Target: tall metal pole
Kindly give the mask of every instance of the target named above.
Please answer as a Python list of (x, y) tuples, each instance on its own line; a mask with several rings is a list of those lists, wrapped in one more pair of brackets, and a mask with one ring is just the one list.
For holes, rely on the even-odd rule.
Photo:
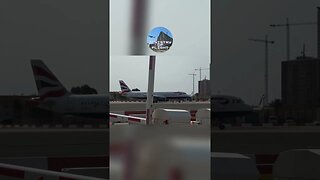
[(199, 71), (199, 79), (201, 82), (202, 78), (201, 80), (202, 76), (201, 71), (204, 70), (209, 70), (211, 68), (201, 68), (201, 67), (198, 69), (194, 69), (197, 71)]
[(194, 95), (194, 91), (195, 93), (194, 88), (195, 90), (194, 85), (195, 83), (194, 82), (196, 74), (194, 73), (188, 75), (192, 75), (193, 77), (193, 83), (192, 90), (193, 88), (191, 95)]
[(130, 46), (129, 48), (131, 56), (132, 55), (141, 55), (145, 54), (145, 44), (146, 26), (148, 14), (148, 0), (133, 0), (132, 7), (131, 22)]
[(290, 28), (289, 19), (287, 16), (286, 20), (286, 24), (287, 38), (287, 60), (290, 60), (290, 31), (289, 26)]
[(317, 23), (313, 22), (309, 22), (293, 23), (289, 23), (289, 18), (286, 18), (286, 23), (282, 24), (270, 24), (271, 27), (284, 27), (285, 25), (286, 29), (286, 42), (287, 40), (286, 45), (287, 47), (286, 48), (287, 60), (290, 60), (290, 26), (294, 26), (307, 25), (313, 25)]
[(155, 68), (156, 56), (152, 55), (150, 56), (149, 57), (149, 68), (148, 85), (147, 99), (146, 112), (146, 125), (147, 125), (151, 124), (153, 108), (153, 100), (154, 84), (155, 72)]
[(199, 71), (199, 81), (201, 81), (201, 74), (202, 68), (201, 67), (198, 69), (194, 69), (197, 71)]
[(195, 74), (193, 74), (193, 88), (192, 95), (193, 95), (195, 91), (194, 90), (194, 82)]
[(317, 23), (318, 28), (317, 33), (318, 39), (317, 46), (318, 44), (317, 50), (318, 48), (318, 58), (320, 58), (320, 7), (317, 7), (318, 12)]
[(269, 42), (268, 37), (269, 36), (265, 35), (265, 39), (264, 40), (256, 39), (248, 39), (251, 41), (260, 42), (265, 43), (265, 72), (264, 76), (265, 80), (263, 81), (265, 81), (264, 86), (264, 95), (263, 106), (266, 106), (267, 105), (269, 101), (268, 100), (268, 45), (269, 43), (273, 44), (274, 42), (275, 41), (270, 41)]
[(265, 93), (265, 100), (262, 102), (264, 102), (264, 106), (266, 106), (267, 105), (269, 101), (268, 100), (268, 37), (269, 36), (265, 35), (265, 91), (264, 89)]

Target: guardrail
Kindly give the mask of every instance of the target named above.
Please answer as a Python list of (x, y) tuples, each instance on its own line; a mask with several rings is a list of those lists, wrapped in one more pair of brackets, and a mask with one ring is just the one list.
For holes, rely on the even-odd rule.
[(59, 124), (49, 124), (35, 125), (29, 124), (31, 125), (23, 124), (25, 125), (16, 124), (10, 125), (6, 125), (0, 124), (0, 129), (40, 129), (71, 129), (82, 128), (89, 129), (104, 128), (108, 128), (108, 125), (106, 124), (95, 125), (89, 124), (77, 125), (79, 124), (71, 124), (67, 125)]
[(125, 115), (113, 113), (109, 113), (110, 120), (111, 118), (115, 119), (111, 121), (122, 122), (137, 123), (145, 123), (146, 119), (146, 118), (137, 117)]
[(67, 173), (52, 171), (26, 167), (13, 165), (6, 164), (0, 163), (0, 179), (7, 179), (18, 180), (22, 179), (29, 180), (37, 180), (50, 178), (52, 180), (56, 179), (57, 180), (61, 180), (65, 179), (72, 180), (102, 180), (101, 178), (97, 178), (80, 175), (76, 175)]

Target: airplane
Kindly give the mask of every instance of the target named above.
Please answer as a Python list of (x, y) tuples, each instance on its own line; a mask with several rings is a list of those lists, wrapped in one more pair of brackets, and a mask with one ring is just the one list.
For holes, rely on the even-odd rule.
[(249, 113), (253, 111), (253, 109), (250, 105), (246, 104), (243, 100), (237, 97), (229, 95), (212, 95), (211, 98), (211, 102), (213, 105), (213, 112), (215, 117), (237, 116), (241, 116)]
[[(192, 97), (184, 92), (183, 92), (177, 91), (179, 92), (154, 92), (153, 94), (154, 100), (155, 102), (160, 101), (169, 101), (173, 100), (184, 101), (191, 101), (192, 99)], [(141, 92), (136, 90), (134, 91), (129, 88), (123, 80), (119, 80), (121, 90), (120, 94), (130, 99), (137, 99), (146, 100), (147, 98), (147, 92)]]
[(96, 95), (98, 94), (90, 95), (75, 95), (70, 93), (44, 63), (42, 60), (31, 60), (31, 64), (35, 81), (37, 88), (39, 97), (33, 98), (32, 97), (32, 101), (36, 103), (38, 108), (43, 109), (61, 114), (72, 115), (77, 115), (86, 117), (97, 118), (106, 118), (108, 110), (108, 104), (109, 100), (107, 95)]

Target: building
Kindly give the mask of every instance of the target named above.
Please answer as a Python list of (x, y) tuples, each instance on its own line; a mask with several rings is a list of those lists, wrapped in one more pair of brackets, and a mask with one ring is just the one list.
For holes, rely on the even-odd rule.
[(210, 99), (210, 92), (211, 94), (210, 87), (210, 80), (206, 79), (203, 80), (199, 81), (198, 82), (198, 98), (202, 100), (206, 100)]
[(305, 49), (303, 49), (302, 56), (294, 60), (282, 62), (282, 80), (281, 84), (282, 88), (282, 113), (286, 118), (293, 119), (298, 123), (303, 123), (307, 122), (320, 121), (320, 7), (317, 7), (317, 48), (317, 58), (309, 57), (305, 56)]
[(282, 102), (285, 109), (285, 116), (289, 117), (301, 122), (311, 122), (319, 119), (318, 112), (319, 107), (320, 109), (320, 59), (316, 58), (308, 57), (302, 56), (304, 57), (299, 57), (295, 60), (287, 61), (282, 62), (282, 80), (281, 84), (282, 88)]

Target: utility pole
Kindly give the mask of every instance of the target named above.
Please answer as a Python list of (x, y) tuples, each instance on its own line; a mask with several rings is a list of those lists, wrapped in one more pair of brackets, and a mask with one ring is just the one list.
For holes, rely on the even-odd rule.
[(194, 95), (194, 81), (196, 74), (194, 73), (190, 74), (187, 75), (192, 75), (193, 77), (193, 83), (192, 90), (193, 88), (191, 95)]
[(320, 58), (320, 7), (317, 7), (317, 57)]
[(152, 118), (152, 114), (154, 109), (153, 104), (153, 98), (154, 88), (155, 70), (156, 56), (154, 55), (150, 55), (149, 58), (149, 65), (148, 82), (147, 100), (146, 105), (146, 125), (147, 125), (151, 124)]
[(148, 22), (148, 11), (149, 1), (147, 0), (133, 0), (132, 3), (132, 14), (130, 14), (131, 22), (130, 42), (129, 46), (130, 54), (133, 55), (141, 55), (145, 54), (145, 43), (146, 29), (146, 25)]
[(307, 25), (313, 25), (318, 23), (314, 22), (310, 22), (294, 23), (289, 23), (289, 18), (286, 18), (286, 23), (284, 24), (272, 24), (269, 26), (274, 27), (286, 27), (286, 39), (287, 43), (286, 41), (287, 51), (286, 49), (287, 56), (287, 60), (290, 60), (290, 26)]
[(194, 69), (197, 71), (199, 71), (199, 75), (200, 81), (202, 80), (201, 77), (201, 71), (204, 70), (209, 70), (209, 68), (201, 68), (201, 67), (198, 69)]
[(264, 43), (265, 45), (265, 74), (264, 78), (265, 76), (264, 98), (265, 98), (263, 102), (263, 106), (266, 106), (268, 103), (268, 44), (273, 44), (274, 42), (275, 41), (270, 41), (269, 42), (268, 37), (269, 36), (265, 35), (265, 39), (264, 40), (258, 39), (248, 39), (249, 41), (260, 42)]

